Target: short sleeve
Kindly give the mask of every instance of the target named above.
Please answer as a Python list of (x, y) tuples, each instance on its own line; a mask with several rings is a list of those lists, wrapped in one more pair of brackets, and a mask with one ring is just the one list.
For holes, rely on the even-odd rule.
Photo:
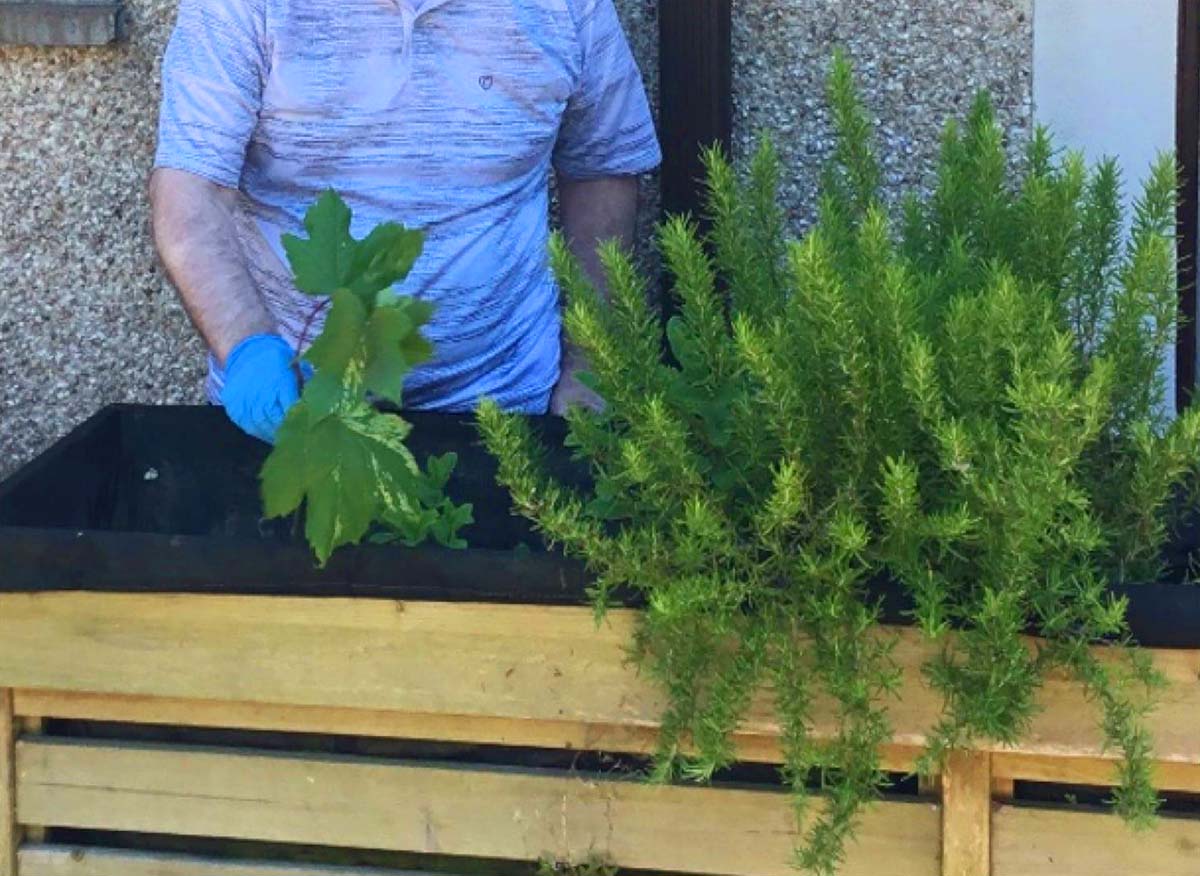
[(581, 64), (578, 80), (566, 108), (554, 154), (554, 167), (569, 178), (582, 179), (642, 173), (654, 169), (661, 161), (661, 153), (641, 74), (630, 49), (612, 0), (575, 0), (576, 26), (579, 41)]
[(266, 64), (264, 0), (181, 0), (176, 24), (163, 59), (163, 88), (155, 166), (185, 170), (231, 188), (238, 187), (247, 147), (258, 120)]

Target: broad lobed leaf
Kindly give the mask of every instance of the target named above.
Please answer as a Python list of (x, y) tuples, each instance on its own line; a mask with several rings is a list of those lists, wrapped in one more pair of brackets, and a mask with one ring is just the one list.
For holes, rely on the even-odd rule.
[(352, 211), (335, 191), (324, 192), (306, 214), (304, 224), (308, 238), (285, 234), (283, 241), (297, 288), (310, 295), (330, 295), (340, 289), (348, 289), (367, 302), (371, 297), (405, 279), (422, 252), (424, 236), (420, 231), (408, 229), (396, 223), (385, 223), (376, 227), (361, 242), (351, 235)]
[(361, 242), (351, 236), (351, 211), (335, 192), (325, 192), (304, 218), (308, 239), (288, 235), (284, 241), (298, 288), (312, 295), (329, 295), (329, 311), (320, 334), (303, 356), (316, 370), (277, 435), (276, 444), (261, 473), (265, 511), (272, 518), (305, 509), (305, 532), (319, 563), (325, 564), (336, 548), (361, 541), (378, 524), (392, 527), (406, 543), (416, 544), (431, 538), (452, 548), (466, 546), (457, 533), (471, 521), (471, 507), (455, 505), (443, 495), (457, 459), (452, 455), (430, 459), (428, 473), (422, 472), (404, 443), (410, 427), (401, 418), (376, 411), (371, 402), (382, 400), (400, 406), (405, 378), (412, 368), (432, 357), (433, 347), (420, 333), (433, 315), (433, 305), (396, 292), (394, 286), (406, 278), (423, 249), (423, 234), (391, 222), (378, 226)]
[(342, 407), (329, 414), (315, 411), (303, 400), (294, 406), (279, 432), (277, 443), (262, 470), (262, 484), (267, 516), (277, 517), (292, 513), (306, 502), (306, 534), (320, 564), (326, 563), (336, 548), (361, 541), (374, 521), (386, 513), (413, 508), (417, 501), (413, 496), (422, 474), (403, 441), (410, 428), (399, 417), (382, 414), (363, 404)]
[(334, 191), (326, 191), (306, 214), (304, 224), (309, 236), (306, 240), (290, 234), (283, 237), (283, 244), (291, 266), (297, 288), (310, 295), (328, 295), (345, 286), (350, 274), (356, 246), (350, 234), (351, 211)]

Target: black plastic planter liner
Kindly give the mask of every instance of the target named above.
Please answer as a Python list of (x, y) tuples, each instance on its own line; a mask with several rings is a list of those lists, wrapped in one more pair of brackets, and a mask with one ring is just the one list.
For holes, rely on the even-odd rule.
[[(414, 429), (408, 443), (418, 458), (455, 450), (460, 462), (448, 490), (455, 500), (473, 502), (476, 522), (463, 533), (471, 547), (460, 552), (436, 547), (366, 546), (340, 550), (321, 571), (292, 520), (262, 520), (257, 475), (269, 448), (236, 430), (217, 407), (116, 406), (105, 408), (0, 486), (0, 591), (86, 590), (90, 591), (266, 594), (539, 604), (583, 604), (587, 580), (580, 565), (544, 548), (527, 523), (511, 514), (508, 494), (495, 483), (495, 464), (481, 446), (471, 417), (407, 412)], [(1200, 585), (1154, 583), (1120, 588), (1130, 599), (1129, 622), (1138, 641), (1149, 647), (1200, 648)], [(902, 622), (908, 602), (895, 586), (879, 586), (886, 622)], [(551, 471), (569, 480), (579, 480), (580, 472), (561, 449), (546, 458)], [(550, 447), (562, 448), (562, 421), (545, 417), (535, 422)], [(1184, 567), (1197, 534), (1190, 530), (1176, 547), (1172, 566)]]
[[(471, 417), (413, 413), (404, 414), (415, 427), (408, 444), (419, 460), (454, 449), (460, 460), (448, 490), (459, 501), (473, 502), (476, 522), (463, 533), (472, 548), (458, 552), (430, 545), (412, 550), (398, 545), (369, 545), (337, 551), (325, 569), (318, 569), (294, 519), (263, 520), (257, 474), (270, 448), (235, 429), (219, 408), (116, 405), (102, 410), (0, 486), (0, 591), (66, 590), (350, 596), (437, 600), (577, 604), (585, 600), (585, 580), (581, 566), (545, 549), (526, 523), (510, 513), (511, 499), (495, 481), (495, 464), (481, 445)], [(538, 426), (557, 447), (564, 432), (561, 421), (548, 419)], [(570, 466), (553, 466), (570, 474)]]

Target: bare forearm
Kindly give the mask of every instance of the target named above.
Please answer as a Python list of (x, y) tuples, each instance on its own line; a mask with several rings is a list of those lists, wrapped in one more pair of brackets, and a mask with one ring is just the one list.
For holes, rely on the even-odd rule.
[(576, 181), (559, 177), (558, 184), (563, 232), (574, 256), (578, 259), (588, 276), (601, 292), (605, 289), (604, 274), (597, 250), (600, 243), (615, 239), (627, 250), (632, 248), (636, 228), (638, 197), (638, 181), (636, 177), (612, 177), (594, 180)]
[[(585, 181), (575, 181), (559, 177), (559, 198), (563, 231), (569, 247), (600, 294), (606, 294), (605, 276), (598, 250), (600, 243), (614, 240), (627, 250), (632, 247), (636, 227), (638, 192), (638, 180), (634, 177), (614, 177)], [(603, 407), (603, 399), (578, 381), (577, 372), (587, 369), (587, 364), (580, 352), (568, 342), (563, 344), (560, 380), (550, 400), (550, 412), (562, 416), (570, 407), (577, 406), (598, 410)]]
[(159, 255), (192, 321), (219, 361), (223, 362), (238, 343), (251, 335), (276, 331), (275, 323), (266, 309), (248, 271), (238, 238), (233, 214), (237, 193), (182, 171), (159, 169), (152, 176), (150, 186), (154, 239)]

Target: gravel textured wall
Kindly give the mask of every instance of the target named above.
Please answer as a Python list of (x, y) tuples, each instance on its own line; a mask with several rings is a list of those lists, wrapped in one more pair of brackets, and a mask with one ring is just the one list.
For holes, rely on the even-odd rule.
[(159, 58), (174, 16), (172, 0), (134, 0), (129, 5), (129, 43), (100, 49), (0, 48), (0, 232), (0, 473), (11, 469), (104, 404), (115, 401), (183, 402), (199, 400), (201, 348), (155, 265), (148, 238), (145, 182), (154, 147)]
[(831, 147), (824, 101), (824, 79), (834, 48), (844, 46), (853, 60), (866, 101), (876, 120), (886, 181), (892, 192), (927, 183), (945, 119), (966, 112), (975, 93), (982, 88), (992, 92), (1002, 119), (1017, 140), (1027, 131), (1032, 114), (1033, 0), (974, 0), (965, 3), (942, 0), (734, 0), (735, 147), (741, 157), (753, 150), (760, 131), (770, 131), (790, 172), (784, 193), (788, 211), (798, 228), (812, 220), (817, 174)]
[[(201, 348), (155, 263), (148, 239), (145, 181), (153, 150), (160, 55), (171, 25), (176, 0), (128, 0), (129, 41), (118, 47), (92, 50), (0, 49), (0, 255), (0, 476), (11, 470), (101, 406), (112, 401), (180, 402), (200, 400)], [(806, 220), (817, 168), (828, 147), (821, 97), (821, 79), (833, 45), (848, 46), (867, 85), (869, 105), (881, 120), (889, 178), (896, 183), (922, 179), (943, 116), (961, 110), (977, 86), (991, 87), (1015, 131), (1028, 124), (1031, 63), (1030, 0), (984, 0), (966, 5), (926, 0), (734, 0), (738, 144), (745, 151), (760, 128), (772, 128), (794, 172), (785, 195), (798, 226)], [(618, 0), (652, 94), (656, 93), (657, 0)], [(651, 185), (646, 192), (650, 217), (656, 202)]]
[[(117, 401), (173, 403), (201, 401), (202, 348), (156, 264), (149, 240), (145, 184), (153, 153), (159, 84), (159, 59), (172, 26), (177, 0), (127, 0), (128, 41), (117, 47), (83, 50), (0, 47), (0, 372), (0, 477), (12, 470), (102, 406)], [(657, 4), (651, 0), (618, 0), (652, 92), (656, 93)], [(647, 186), (648, 216), (653, 214), (654, 191)]]

